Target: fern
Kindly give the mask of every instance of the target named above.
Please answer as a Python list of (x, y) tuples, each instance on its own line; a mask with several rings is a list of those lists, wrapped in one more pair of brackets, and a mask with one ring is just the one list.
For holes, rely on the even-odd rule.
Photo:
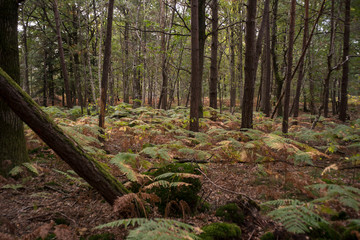
[(109, 162), (115, 165), (119, 168), (121, 172), (125, 173), (127, 177), (130, 181), (137, 182), (137, 173), (131, 168), (132, 167), (128, 165), (124, 163), (123, 164), (121, 157), (117, 157), (118, 155), (116, 156)]
[(24, 189), (24, 186), (21, 184), (7, 184), (3, 186), (0, 188), (5, 189), (14, 189), (12, 190)]
[(333, 200), (337, 200), (345, 206), (352, 208), (357, 211), (359, 211), (360, 207), (360, 189), (354, 187), (341, 185), (331, 184), (317, 184), (313, 185), (307, 186), (307, 188), (315, 190), (319, 192), (322, 190), (326, 190), (326, 195), (320, 198), (314, 200), (313, 202), (324, 202)]
[(10, 170), (9, 173), (10, 176), (15, 177), (17, 176), (24, 171), (22, 167), (20, 166), (16, 166)]
[(169, 240), (198, 239), (200, 238), (195, 234), (195, 228), (187, 224), (178, 221), (160, 218), (151, 219), (139, 218), (134, 218), (130, 219), (124, 219), (112, 222), (98, 226), (94, 229), (100, 229), (108, 227), (114, 228), (122, 225), (126, 228), (129, 226), (137, 226), (137, 228), (129, 231), (129, 234), (126, 239), (129, 240), (136, 240), (140, 239), (145, 240), (156, 240), (160, 239)]
[[(64, 176), (68, 179), (72, 181), (74, 183), (80, 186), (89, 186), (88, 183), (84, 182), (81, 178), (79, 178), (75, 172), (71, 170), (67, 171), (69, 172), (65, 172), (55, 169), (52, 170), (58, 173), (59, 173)], [(72, 176), (70, 175), (74, 175), (77, 177)]]
[(168, 153), (168, 150), (166, 149), (155, 147), (146, 147), (148, 148), (144, 148), (140, 153), (143, 153), (150, 156), (152, 158), (156, 159), (158, 158), (167, 161), (171, 159), (171, 158)]
[(37, 169), (33, 164), (26, 162), (22, 164), (24, 166), (32, 173), (37, 176), (39, 175), (39, 173)]
[(272, 201), (261, 204), (263, 205), (278, 206), (278, 208), (272, 211), (268, 215), (275, 220), (283, 224), (287, 231), (295, 233), (305, 233), (310, 232), (310, 228), (318, 228), (320, 222), (328, 223), (327, 221), (320, 216), (315, 212), (316, 208), (316, 205), (309, 203), (305, 203), (298, 200), (286, 199), (281, 199)]
[(305, 152), (299, 150), (299, 151), (296, 152), (294, 156), (294, 163), (297, 164), (304, 164), (302, 163), (308, 164), (313, 166), (313, 164), (311, 156), (309, 153)]

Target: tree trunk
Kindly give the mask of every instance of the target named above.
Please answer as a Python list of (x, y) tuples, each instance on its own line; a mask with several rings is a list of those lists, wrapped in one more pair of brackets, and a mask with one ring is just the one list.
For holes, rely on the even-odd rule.
[(44, 48), (44, 56), (43, 73), (43, 104), (41, 104), (45, 107), (47, 107), (47, 103), (48, 101), (47, 97), (48, 97), (47, 91), (48, 87), (48, 63), (48, 50), (45, 46)]
[[(7, 176), (9, 171), (15, 166), (20, 164), (28, 160), (28, 155), (25, 141), (23, 125), (22, 121), (15, 114), (4, 100), (0, 98), (0, 175)], [(18, 83), (20, 82), (19, 51), (18, 48), (18, 35), (17, 31), (18, 11), (18, 5), (16, 1), (10, 0), (0, 0), (0, 7), (1, 11), (0, 18), (0, 67), (7, 71), (12, 78)], [(0, 93), (1, 98), (5, 96), (1, 93)], [(0, 87), (2, 92), (4, 87)]]
[(233, 114), (235, 112), (236, 102), (236, 90), (235, 71), (235, 52), (234, 47), (235, 49), (234, 36), (234, 27), (230, 27), (229, 31), (230, 31), (229, 37), (230, 51), (230, 112)]
[(199, 31), (199, 0), (192, 0), (191, 3), (191, 92), (190, 115), (190, 131), (199, 132), (199, 110), (201, 98), (201, 91), (200, 86), (201, 88), (200, 66)]
[(63, 46), (62, 43), (61, 33), (60, 28), (61, 24), (58, 7), (57, 0), (54, 0), (53, 5), (54, 17), (55, 15), (56, 30), (58, 45), (59, 52), (60, 58), (60, 62), (62, 70), (62, 75), (64, 79), (65, 92), (66, 96), (66, 103), (68, 108), (72, 108), (73, 104), (72, 103), (70, 90), (69, 79), (68, 71), (67, 71), (65, 59)]
[(327, 64), (328, 70), (324, 83), (323, 101), (324, 109), (324, 117), (328, 117), (329, 109), (329, 99), (330, 83), (330, 79), (332, 71), (333, 71), (332, 66), (332, 61), (334, 53), (335, 30), (335, 18), (334, 14), (335, 10), (335, 4), (334, 0), (332, 0), (331, 3), (331, 17), (330, 22), (331, 26), (330, 35), (330, 39), (329, 52), (327, 58)]
[(282, 116), (283, 114), (282, 110), (281, 97), (284, 80), (282, 76), (280, 75), (279, 66), (277, 59), (276, 48), (278, 44), (277, 41), (277, 21), (278, 13), (277, 15), (278, 9), (278, 0), (274, 0), (273, 9), (273, 19), (272, 32), (271, 49), (273, 68), (274, 75), (275, 77), (276, 89), (276, 93), (275, 93), (277, 101), (279, 102), (278, 111), (277, 110), (278, 116)]
[(345, 20), (344, 25), (345, 23), (343, 42), (343, 58), (342, 56), (343, 64), (343, 68), (341, 84), (341, 94), (340, 98), (339, 115), (339, 119), (344, 122), (347, 120), (347, 102), (348, 100), (347, 95), (349, 67), (349, 58), (350, 36), (350, 6), (351, 0), (345, 0)]
[[(129, 78), (129, 71), (130, 67), (128, 63), (129, 63), (129, 23), (127, 19), (125, 20), (124, 35), (124, 59), (123, 78), (123, 100), (125, 103), (129, 103), (130, 102), (129, 97), (129, 88), (130, 90), (129, 83), (130, 85)], [(127, 14), (127, 10), (124, 10), (124, 13)], [(126, 17), (128, 16), (126, 15), (125, 15)]]
[(105, 43), (104, 59), (103, 66), (103, 71), (101, 83), (100, 109), (99, 120), (99, 127), (103, 128), (104, 130), (105, 126), (105, 121), (107, 92), (108, 79), (110, 67), (111, 52), (111, 48), (112, 28), (113, 18), (114, 0), (109, 0), (108, 13), (107, 23), (107, 27)]
[(255, 74), (256, 57), (255, 55), (256, 51), (256, 47), (255, 43), (256, 39), (256, 27), (255, 23), (256, 15), (257, 0), (248, 0), (247, 7), (246, 33), (245, 38), (246, 47), (245, 54), (245, 79), (244, 94), (242, 110), (242, 119), (241, 128), (253, 128), (253, 107), (254, 91), (254, 87), (256, 72)]
[(293, 56), (294, 38), (296, 14), (296, 0), (291, 0), (290, 19), (288, 47), (287, 57), (287, 61), (286, 82), (285, 90), (284, 109), (284, 114), (282, 124), (282, 131), (283, 133), (287, 133), (289, 124), (288, 122), (289, 118), (289, 112), (290, 94), (291, 86), (292, 74)]
[(0, 71), (0, 96), (17, 115), (51, 148), (81, 177), (83, 178), (103, 196), (108, 203), (113, 204), (117, 197), (121, 196), (129, 192), (126, 188), (103, 167), (103, 165), (87, 154), (83, 148), (71, 138), (66, 135), (40, 108), (1, 68)]
[[(160, 107), (165, 110), (166, 110), (167, 106), (168, 94), (168, 84), (167, 65), (167, 61), (166, 42), (166, 38), (165, 33), (161, 33), (161, 44), (160, 49), (162, 58), (161, 62), (162, 82), (162, 87), (158, 107), (159, 109)], [(167, 0), (159, 0), (160, 4), (160, 28), (164, 31), (165, 31), (166, 21), (166, 15), (165, 2), (163, 2)]]
[(217, 109), (217, 93), (218, 71), (217, 65), (218, 45), (218, 0), (212, 0), (212, 6), (211, 4), (212, 12), (212, 30), (213, 32), (212, 36), (211, 51), (211, 57), (210, 76), (209, 96), (210, 100), (210, 107)]
[(270, 102), (271, 94), (270, 96), (271, 90), (270, 86), (271, 84), (271, 55), (270, 48), (271, 50), (270, 41), (270, 10), (269, 12), (270, 6), (270, 0), (266, 0), (265, 2), (266, 6), (263, 8), (267, 10), (267, 11), (264, 10), (265, 27), (264, 56), (265, 59), (264, 68), (263, 82), (262, 89), (261, 108), (265, 115), (268, 117), (270, 116), (270, 109), (271, 105)]
[(198, 19), (199, 41), (199, 92), (199, 118), (203, 118), (203, 102), (201, 101), (201, 97), (203, 94), (203, 89), (202, 85), (203, 80), (204, 60), (205, 47), (206, 35), (206, 27), (205, 22), (206, 18), (205, 11), (205, 7), (206, 1), (204, 0), (198, 0), (198, 15), (199, 21)]
[(22, 7), (22, 22), (23, 32), (23, 36), (22, 41), (23, 39), (24, 55), (24, 62), (25, 66), (24, 77), (24, 82), (23, 87), (24, 85), (24, 89), (29, 95), (30, 93), (29, 74), (28, 54), (29, 55), (27, 40), (27, 35), (28, 21), (29, 20), (25, 21), (24, 17), (25, 6), (25, 2)]
[[(299, 114), (299, 104), (302, 86), (304, 75), (304, 58), (302, 58), (300, 63), (299, 70), (296, 92), (294, 100), (293, 109), (293, 115), (296, 119), (297, 118)], [(302, 51), (305, 51), (306, 48), (309, 31), (309, 4), (309, 0), (305, 0), (305, 8), (304, 25), (304, 29)]]

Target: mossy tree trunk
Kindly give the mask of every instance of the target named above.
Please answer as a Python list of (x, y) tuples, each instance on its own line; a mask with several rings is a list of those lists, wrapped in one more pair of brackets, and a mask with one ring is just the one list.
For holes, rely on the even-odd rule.
[[(28, 157), (24, 135), (23, 123), (9, 107), (6, 102), (0, 99), (0, 174), (5, 176), (13, 166), (17, 165), (28, 160)], [(20, 79), (19, 55), (18, 48), (18, 35), (17, 31), (18, 9), (18, 5), (17, 1), (9, 0), (0, 0), (0, 67), (6, 71), (18, 84)]]
[(65, 135), (65, 134), (40, 108), (0, 67), (0, 96), (2, 101), (6, 102), (11, 109), (51, 148), (81, 177), (85, 180), (103, 196), (108, 203), (113, 204), (117, 197), (118, 197), (129, 192), (121, 183), (106, 170), (102, 164), (90, 156), (70, 137)]

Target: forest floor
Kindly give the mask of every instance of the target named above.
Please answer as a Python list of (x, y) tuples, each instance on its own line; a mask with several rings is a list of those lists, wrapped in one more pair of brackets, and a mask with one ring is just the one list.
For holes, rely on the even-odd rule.
[[(335, 118), (321, 118), (314, 130), (310, 129), (314, 117), (304, 113), (298, 120), (298, 125), (292, 124), (287, 136), (281, 135), (281, 119), (272, 120), (256, 112), (254, 119), (254, 130), (240, 131), (240, 115), (215, 112), (210, 109), (205, 111), (200, 133), (193, 135), (186, 130), (188, 126), (188, 109), (180, 108), (166, 111), (143, 108), (132, 110), (129, 106), (121, 105), (113, 109), (107, 120), (106, 140), (103, 145), (96, 140), (96, 116), (79, 117), (77, 112), (65, 112), (54, 107), (46, 109), (59, 125), (101, 161), (109, 165), (113, 174), (123, 182), (127, 180), (127, 175), (109, 161), (115, 156), (133, 156), (125, 162), (138, 174), (174, 161), (189, 161), (198, 164), (201, 170), (202, 189), (199, 194), (202, 200), (211, 204), (208, 210), (185, 215), (178, 220), (200, 228), (210, 223), (222, 221), (221, 217), (215, 216), (215, 210), (226, 203), (239, 201), (239, 196), (255, 201), (259, 205), (268, 201), (279, 199), (295, 199), (306, 203), (325, 195), (325, 190), (313, 191), (305, 186), (316, 184), (335, 184), (360, 188), (359, 154), (360, 132), (360, 105), (349, 106), (352, 121), (344, 125)], [(26, 134), (31, 163), (12, 170), (10, 179), (0, 178), (0, 239), (36, 239), (40, 236), (44, 237), (53, 232), (57, 237), (46, 239), (88, 239), (95, 234), (112, 233), (115, 239), (124, 239), (129, 232), (122, 227), (115, 228), (95, 229), (94, 227), (125, 217), (113, 210), (96, 191), (71, 171), (68, 165), (60, 159), (28, 128)], [(286, 232), (283, 225), (276, 222), (266, 215), (269, 209), (262, 206), (262, 210), (250, 209), (240, 227), (242, 231), (242, 239), (259, 239), (266, 231), (274, 232), (279, 239), (291, 238), (296, 239), (309, 239), (308, 234), (293, 234)], [(343, 204), (338, 196), (326, 201), (318, 213), (327, 220), (342, 212), (346, 213), (346, 219), (360, 219), (360, 215), (356, 208), (360, 206), (360, 194), (354, 194), (354, 204)], [(349, 223), (345, 219), (334, 220), (338, 225), (345, 226)], [(159, 213), (155, 211), (151, 216), (159, 217)]]

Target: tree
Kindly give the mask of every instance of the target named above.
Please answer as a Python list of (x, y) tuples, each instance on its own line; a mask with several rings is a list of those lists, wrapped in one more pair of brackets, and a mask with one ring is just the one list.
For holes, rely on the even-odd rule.
[(253, 107), (254, 89), (254, 85), (256, 74), (255, 70), (256, 60), (256, 27), (255, 25), (257, 1), (255, 0), (248, 0), (247, 9), (246, 31), (245, 40), (246, 47), (245, 52), (245, 76), (244, 93), (242, 109), (242, 119), (241, 128), (252, 128), (253, 124)]
[[(0, 100), (0, 174), (6, 176), (11, 168), (28, 160), (28, 156), (25, 141), (23, 123), (9, 107), (4, 100)], [(17, 26), (18, 16), (18, 5), (17, 1), (7, 0), (0, 0), (0, 8), (2, 12), (0, 15), (0, 67), (4, 69), (18, 84), (20, 81), (20, 73), (19, 61), (18, 40)]]
[(61, 32), (61, 28), (60, 30), (61, 23), (59, 13), (57, 0), (54, 0), (53, 5), (53, 9), (55, 17), (56, 29), (57, 39), (58, 43), (58, 47), (60, 58), (60, 62), (62, 71), (62, 75), (64, 79), (65, 92), (66, 96), (66, 104), (68, 108), (72, 108), (73, 104), (72, 103), (70, 90), (69, 79), (69, 75), (67, 70), (64, 52), (62, 41)]
[(111, 47), (112, 30), (113, 14), (114, 4), (114, 0), (109, 0), (108, 13), (107, 25), (107, 29), (105, 43), (104, 59), (103, 66), (103, 71), (101, 83), (100, 109), (99, 120), (99, 125), (101, 128), (105, 128), (105, 115), (106, 107), (108, 78), (110, 69)]
[(199, 132), (199, 111), (201, 96), (201, 88), (200, 66), (199, 31), (199, 16), (198, 18), (199, 10), (199, 4), (198, 0), (192, 0), (191, 3), (191, 93), (190, 116), (190, 131)]
[(265, 60), (264, 69), (262, 90), (261, 107), (262, 110), (268, 118), (270, 115), (270, 105), (271, 91), (270, 87), (271, 83), (271, 59), (270, 32), (270, 0), (266, 0), (264, 4), (265, 4), (264, 9), (264, 21), (265, 21), (264, 25), (265, 29), (264, 50), (264, 56)]
[(86, 153), (84, 149), (71, 138), (70, 138), (55, 124), (25, 92), (0, 68), (0, 99), (5, 102), (35, 133), (67, 163), (79, 176), (83, 178), (103, 196), (108, 203), (112, 204), (120, 196), (129, 192), (122, 184), (103, 167), (104, 166)]
[[(299, 104), (301, 91), (304, 75), (304, 58), (302, 58), (300, 62), (299, 72), (296, 90), (293, 107), (293, 115), (295, 118), (298, 117), (299, 113)], [(304, 25), (304, 29), (303, 40), (302, 51), (305, 51), (309, 32), (309, 0), (305, 0), (305, 8)]]
[(350, 12), (351, 0), (346, 0), (345, 3), (345, 20), (344, 25), (345, 25), (344, 29), (343, 44), (343, 58), (342, 56), (343, 63), (343, 67), (341, 85), (341, 93), (339, 111), (339, 118), (340, 120), (345, 122), (347, 119), (347, 102), (348, 98), (347, 97), (348, 92), (347, 90), (348, 86), (349, 64), (349, 58), (350, 36)]
[(288, 130), (289, 110), (290, 96), (291, 84), (292, 76), (293, 54), (294, 40), (295, 24), (296, 4), (296, 0), (291, 0), (290, 15), (289, 37), (287, 58), (287, 62), (286, 81), (285, 91), (284, 108), (284, 114), (282, 124), (282, 132), (287, 134)]
[(218, 0), (213, 0), (211, 5), (212, 11), (212, 34), (211, 53), (211, 57), (210, 78), (209, 94), (210, 102), (210, 107), (217, 109), (217, 92), (218, 72), (218, 68), (217, 64), (218, 64), (217, 58), (218, 48)]

